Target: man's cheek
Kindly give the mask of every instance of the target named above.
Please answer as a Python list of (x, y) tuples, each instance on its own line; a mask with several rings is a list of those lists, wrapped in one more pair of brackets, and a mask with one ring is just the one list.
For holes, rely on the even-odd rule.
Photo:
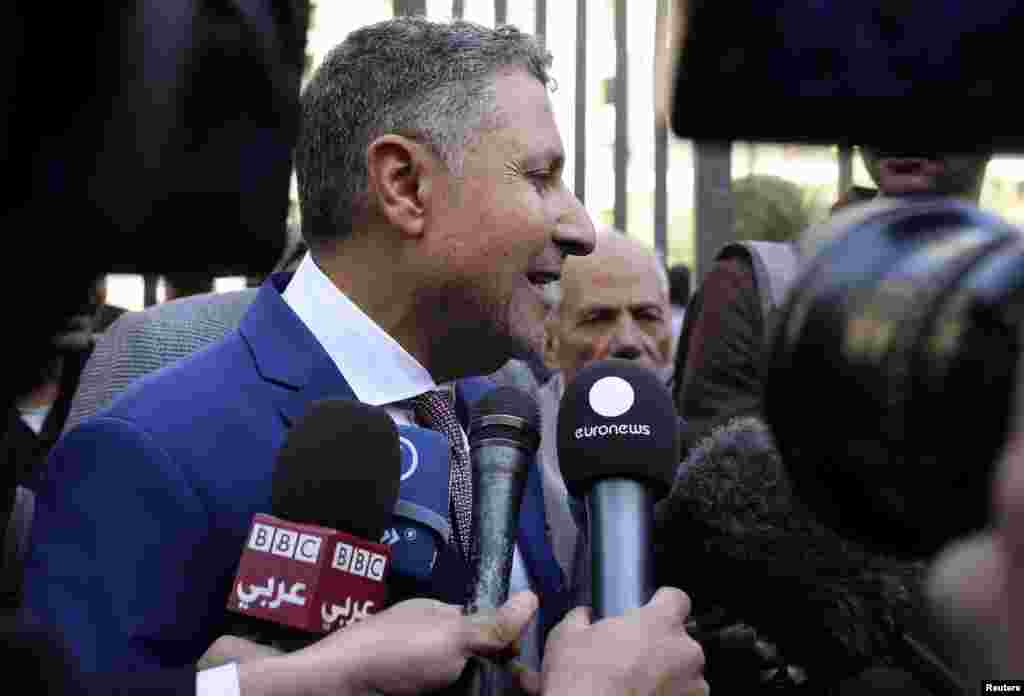
[(656, 352), (659, 362), (664, 363), (672, 362), (674, 357), (671, 352), (672, 347), (673, 337), (670, 330), (666, 330), (655, 338)]
[(591, 345), (592, 352), (588, 362), (597, 361), (606, 359), (610, 356), (611, 350), (612, 339), (611, 335), (602, 335), (594, 340)]
[(578, 337), (573, 343), (573, 361), (577, 370), (585, 367), (593, 362), (607, 358), (610, 353), (611, 337), (602, 335), (594, 337)]

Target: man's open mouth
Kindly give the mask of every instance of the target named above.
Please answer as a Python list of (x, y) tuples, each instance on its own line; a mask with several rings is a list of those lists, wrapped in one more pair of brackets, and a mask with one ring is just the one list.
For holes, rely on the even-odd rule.
[(560, 278), (560, 274), (553, 272), (532, 272), (527, 274), (527, 277), (530, 282), (536, 286), (543, 286), (549, 283), (557, 282)]
[(945, 164), (940, 160), (930, 159), (919, 157), (902, 157), (900, 158), (886, 158), (880, 161), (880, 167), (888, 173), (897, 176), (935, 176), (942, 173)]
[(537, 291), (546, 309), (550, 310), (561, 302), (561, 286), (560, 282), (561, 274), (552, 272), (536, 272), (526, 274), (529, 281)]

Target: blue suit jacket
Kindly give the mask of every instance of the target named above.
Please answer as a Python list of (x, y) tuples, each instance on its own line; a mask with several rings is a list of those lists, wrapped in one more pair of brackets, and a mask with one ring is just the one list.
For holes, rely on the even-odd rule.
[[(60, 627), (86, 672), (179, 666), (194, 663), (226, 626), (225, 604), (253, 513), (270, 511), (272, 468), (291, 423), (303, 415), (312, 400), (356, 397), (317, 340), (280, 297), (290, 276), (280, 273), (266, 282), (237, 330), (218, 343), (138, 382), (109, 408), (66, 434), (52, 451), (39, 487), (32, 549), (26, 564), (24, 608)], [(540, 596), (544, 631), (568, 609), (562, 574), (548, 543), (539, 477), (533, 465), (522, 510), (519, 541), (526, 565)], [(427, 586), (402, 588), (398, 596), (413, 593), (462, 604), (470, 578), (464, 562), (450, 546), (442, 550)], [(464, 425), (473, 402), (494, 386), (488, 379), (469, 379), (457, 383), (457, 408)], [(358, 463), (358, 443), (353, 443), (353, 464)]]

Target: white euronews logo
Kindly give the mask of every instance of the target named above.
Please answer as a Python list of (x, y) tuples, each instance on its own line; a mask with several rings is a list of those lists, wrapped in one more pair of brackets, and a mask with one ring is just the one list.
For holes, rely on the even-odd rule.
[[(593, 412), (605, 418), (616, 418), (629, 412), (636, 400), (635, 390), (627, 380), (617, 376), (606, 376), (596, 381), (591, 387), (588, 393), (588, 403)], [(579, 427), (575, 429), (574, 436), (576, 440), (613, 435), (627, 435), (650, 436), (652, 429), (650, 424), (628, 423), (614, 423)]]
[(651, 426), (647, 424), (613, 424), (611, 425), (587, 426), (577, 428), (574, 432), (575, 439), (599, 437), (610, 435), (626, 435), (651, 436)]
[(301, 533), (260, 523), (255, 523), (251, 533), (248, 548), (278, 556), (297, 560), (305, 563), (314, 564), (318, 562), (323, 539), (317, 535)]
[(589, 404), (593, 411), (599, 415), (608, 418), (615, 418), (627, 413), (635, 403), (635, 390), (625, 379), (615, 376), (607, 376), (596, 381), (589, 390)]

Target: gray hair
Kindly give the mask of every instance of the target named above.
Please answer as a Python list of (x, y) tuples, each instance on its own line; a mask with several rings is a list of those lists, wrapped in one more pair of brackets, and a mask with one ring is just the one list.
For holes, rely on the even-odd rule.
[(493, 79), (502, 69), (521, 67), (547, 87), (552, 56), (534, 38), (511, 26), (490, 28), (463, 21), (436, 23), (420, 17), (400, 17), (356, 30), (327, 55), (303, 92), (301, 103), (302, 117), (295, 155), (303, 235), (310, 245), (351, 235), (354, 220), (367, 205), (366, 149), (378, 137), (392, 132), (425, 142), (452, 173), (461, 174), (463, 152), (479, 133), (501, 124), (496, 112)]

